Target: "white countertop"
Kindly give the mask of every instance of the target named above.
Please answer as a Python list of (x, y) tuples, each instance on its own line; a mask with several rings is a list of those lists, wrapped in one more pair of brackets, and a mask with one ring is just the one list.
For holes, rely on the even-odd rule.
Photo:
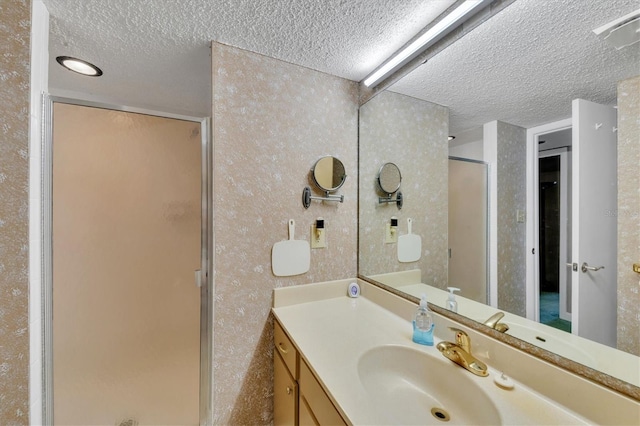
[[(515, 389), (508, 391), (497, 387), (492, 379), (500, 373), (489, 366), (490, 377), (477, 377), (457, 366), (440, 354), (436, 347), (421, 346), (412, 342), (412, 330), (409, 318), (402, 318), (364, 297), (353, 299), (344, 296), (272, 308), (274, 314), (319, 380), (345, 419), (354, 425), (399, 424), (387, 412), (374, 402), (360, 382), (358, 367), (359, 358), (366, 352), (374, 347), (386, 345), (399, 345), (408, 346), (432, 355), (438, 359), (443, 368), (451, 368), (453, 374), (468, 374), (487, 394), (499, 410), (504, 424), (587, 424), (586, 420), (540, 394), (517, 382)], [(447, 336), (452, 333), (443, 326), (446, 330), (436, 330), (436, 345), (440, 340), (438, 331)], [(436, 328), (443, 319), (434, 314)], [(460, 395), (467, 398), (471, 395)]]

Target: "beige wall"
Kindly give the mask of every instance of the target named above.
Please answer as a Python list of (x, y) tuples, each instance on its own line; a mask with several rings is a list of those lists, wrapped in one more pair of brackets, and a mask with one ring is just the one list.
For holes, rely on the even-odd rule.
[[(385, 90), (360, 108), (360, 198), (359, 213), (360, 221), (359, 272), (365, 276), (420, 268), (423, 282), (441, 288), (447, 285), (448, 210), (448, 108)], [(393, 215), (399, 219), (398, 234), (407, 234), (407, 218), (413, 218), (412, 232), (422, 237), (422, 255), (420, 261), (409, 263), (399, 263), (397, 259), (397, 244), (385, 244), (385, 226)], [(385, 162), (392, 162), (398, 165), (402, 175), (401, 190), (405, 199), (402, 209), (398, 210), (395, 203), (379, 204), (376, 177), (379, 169)]]
[(525, 223), (517, 223), (516, 210), (526, 211), (526, 129), (506, 123), (498, 121), (497, 126), (497, 192), (497, 208), (498, 220), (497, 239), (498, 245), (497, 249), (498, 265), (497, 275), (498, 281), (498, 308), (522, 316), (526, 316), (526, 243), (526, 230)]
[(0, 212), (0, 425), (29, 424), (29, 396), (28, 373), (29, 364), (28, 269), (28, 216), (29, 206), (28, 177), (30, 54), (30, 0), (1, 0), (0, 5)]
[(640, 76), (618, 83), (618, 90), (618, 279), (618, 335), (617, 340), (618, 348), (636, 355), (640, 356), (640, 275), (632, 271), (632, 263), (640, 263), (640, 230), (639, 226), (640, 210)]
[[(214, 219), (215, 304), (214, 309), (214, 412), (216, 424), (268, 424), (272, 419), (272, 322), (270, 316), (273, 288), (356, 276), (357, 211), (357, 85), (352, 82), (228, 46), (212, 43), (213, 75)], [(296, 220), (296, 238), (309, 240), (310, 226), (318, 216), (325, 218), (328, 248), (312, 250), (311, 269), (307, 274), (291, 277), (276, 277), (272, 275), (270, 257), (272, 244), (287, 238), (287, 220)], [(344, 204), (313, 202), (308, 211), (303, 208), (301, 200), (303, 187), (309, 184), (308, 174), (316, 159), (329, 154), (336, 156), (345, 164), (347, 180), (338, 193), (345, 195)]]

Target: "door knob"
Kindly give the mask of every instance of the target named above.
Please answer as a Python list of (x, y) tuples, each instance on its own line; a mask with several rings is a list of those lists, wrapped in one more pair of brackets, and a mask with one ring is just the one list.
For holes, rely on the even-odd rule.
[(598, 266), (596, 267), (590, 266), (585, 262), (584, 261), (581, 267), (582, 272), (585, 273), (588, 271), (597, 271), (606, 267), (602, 266)]

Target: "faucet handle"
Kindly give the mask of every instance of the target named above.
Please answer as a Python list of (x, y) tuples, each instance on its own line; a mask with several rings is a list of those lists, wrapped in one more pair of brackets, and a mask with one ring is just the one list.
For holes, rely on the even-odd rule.
[(466, 332), (458, 328), (454, 327), (448, 327), (455, 332), (455, 343), (459, 346), (464, 350), (470, 354), (471, 352), (471, 342), (470, 338)]
[(486, 325), (490, 327), (491, 328), (496, 328), (497, 325), (499, 321), (503, 318), (505, 314), (499, 311), (487, 319), (484, 323)]

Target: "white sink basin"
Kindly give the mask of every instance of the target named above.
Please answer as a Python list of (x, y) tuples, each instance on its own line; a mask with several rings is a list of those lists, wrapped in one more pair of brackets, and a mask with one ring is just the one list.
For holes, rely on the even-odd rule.
[(361, 356), (358, 363), (358, 374), (363, 387), (376, 405), (382, 407), (387, 416), (379, 423), (401, 425), (411, 424), (432, 425), (501, 425), (501, 418), (495, 405), (474, 380), (492, 380), (488, 378), (478, 378), (443, 357), (439, 353), (435, 356), (410, 347), (395, 345), (387, 345), (370, 349)]

